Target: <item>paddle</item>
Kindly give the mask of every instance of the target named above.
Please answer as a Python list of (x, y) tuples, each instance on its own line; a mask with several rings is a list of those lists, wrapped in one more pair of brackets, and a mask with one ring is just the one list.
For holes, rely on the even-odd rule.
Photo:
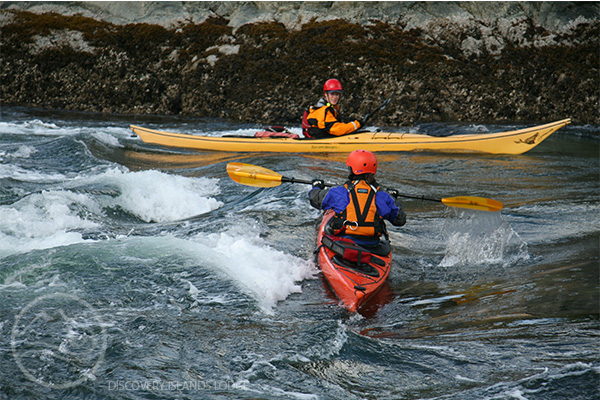
[[(286, 177), (278, 173), (260, 166), (235, 162), (227, 163), (227, 172), (231, 179), (236, 182), (244, 185), (256, 187), (275, 187), (280, 185), (285, 182), (293, 183), (312, 184), (312, 181)], [(414, 196), (397, 194), (397, 196), (408, 198), (439, 202), (451, 207), (463, 208), (494, 212), (502, 209), (502, 204), (496, 200), (478, 197), (468, 196), (462, 196), (438, 199), (421, 196)], [(336, 186), (326, 182), (324, 186)]]
[(423, 201), (427, 200), (428, 201), (440, 202), (448, 206), (453, 207), (473, 209), (485, 211), (500, 211), (503, 207), (502, 203), (496, 200), (486, 198), (470, 196), (461, 196), (437, 199), (435, 198), (430, 198), (423, 196), (415, 196), (399, 194), (395, 195), (405, 198), (418, 199)]
[(395, 95), (395, 93), (393, 93), (390, 97), (383, 101), (381, 105), (377, 108), (371, 112), (368, 113), (364, 115), (362, 119), (363, 123), (363, 125), (376, 113), (385, 109), (391, 101)]

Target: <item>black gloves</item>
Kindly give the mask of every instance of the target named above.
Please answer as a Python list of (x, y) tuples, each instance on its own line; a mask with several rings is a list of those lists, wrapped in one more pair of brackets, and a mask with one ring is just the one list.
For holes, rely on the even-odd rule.
[(311, 182), (313, 189), (316, 188), (320, 189), (321, 190), (325, 189), (325, 185), (323, 180), (316, 179)]
[(406, 214), (400, 205), (398, 203), (399, 210), (398, 214), (395, 220), (393, 222), (392, 220), (392, 225), (397, 226), (402, 226), (406, 224)]
[(399, 194), (399, 192), (395, 189), (391, 188), (387, 188), (386, 191), (390, 196), (394, 198), (396, 206), (400, 209), (395, 220), (390, 222), (395, 226), (403, 226), (406, 222), (406, 213), (404, 212), (402, 207), (398, 200)]

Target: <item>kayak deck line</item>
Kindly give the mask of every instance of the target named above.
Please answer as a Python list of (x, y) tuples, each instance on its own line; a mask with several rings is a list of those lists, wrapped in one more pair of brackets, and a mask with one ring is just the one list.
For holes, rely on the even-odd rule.
[(161, 131), (131, 125), (130, 129), (146, 143), (164, 146), (213, 151), (252, 152), (348, 152), (358, 149), (393, 152), (399, 151), (477, 152), (495, 154), (521, 154), (536, 146), (557, 130), (572, 122), (569, 118), (551, 123), (512, 131), (478, 134), (462, 134), (443, 137), (436, 137), (423, 134), (379, 132), (365, 132), (330, 138), (316, 139), (279, 137), (223, 137), (195, 135)]

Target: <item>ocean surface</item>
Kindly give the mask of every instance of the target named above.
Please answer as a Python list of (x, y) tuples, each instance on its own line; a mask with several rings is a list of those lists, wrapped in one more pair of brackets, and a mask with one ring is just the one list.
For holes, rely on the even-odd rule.
[[(444, 197), (464, 195), (494, 198), (505, 205), (498, 213), (453, 209), (434, 202), (402, 200), (409, 221), (404, 228), (389, 227), (394, 255), (390, 279), (376, 300), (356, 314), (342, 309), (314, 263), (316, 229), (321, 213), (309, 206), (306, 185), (287, 184), (265, 190), (239, 185), (228, 178), (225, 165), (233, 160), (259, 165), (291, 177), (342, 183), (346, 176), (345, 155), (204, 153), (165, 149), (145, 144), (131, 134), (129, 124), (187, 133), (251, 135), (262, 126), (217, 120), (99, 115), (3, 107), (0, 111), (0, 399), (528, 399), (598, 399), (600, 379), (599, 280), (600, 236), (600, 126), (569, 125), (523, 156), (424, 153), (380, 153), (378, 180), (382, 186), (395, 188), (405, 194)], [(526, 126), (465, 124), (419, 124), (404, 130), (439, 135), (494, 132)]]

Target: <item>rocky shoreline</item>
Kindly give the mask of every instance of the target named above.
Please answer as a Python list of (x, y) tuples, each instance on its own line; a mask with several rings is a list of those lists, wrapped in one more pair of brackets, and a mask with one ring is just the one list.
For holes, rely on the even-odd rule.
[(373, 120), (381, 125), (398, 126), (420, 122), (455, 121), (482, 122), (545, 122), (571, 117), (576, 124), (600, 124), (600, 5), (596, 3), (525, 3), (313, 2), (175, 2), (171, 4), (139, 1), (128, 13), (118, 10), (129, 2), (1, 2), (0, 13), (0, 104), (107, 113), (179, 115), (222, 118), (268, 124), (298, 124), (303, 109), (318, 99), (323, 81), (336, 76), (344, 85), (343, 109), (349, 116), (366, 113), (394, 92), (396, 96), (388, 108)]

